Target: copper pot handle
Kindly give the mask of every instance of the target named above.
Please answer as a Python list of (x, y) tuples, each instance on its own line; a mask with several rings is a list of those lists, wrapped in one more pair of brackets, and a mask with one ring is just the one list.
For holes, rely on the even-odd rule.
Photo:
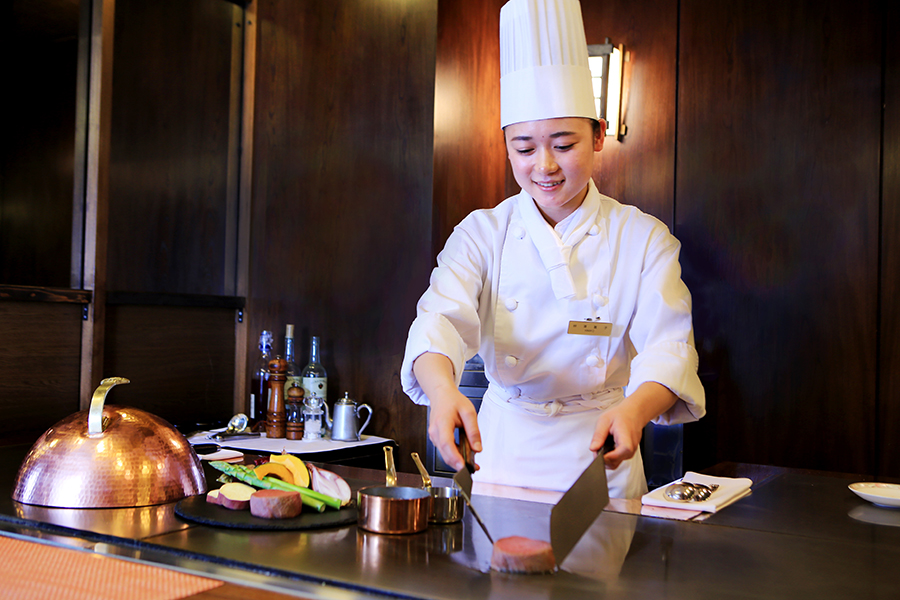
[(394, 461), (392, 447), (386, 445), (384, 448), (386, 471), (386, 487), (393, 487), (397, 486), (397, 476)]
[(102, 380), (99, 386), (93, 394), (88, 416), (88, 435), (97, 435), (103, 433), (103, 425), (102, 418), (104, 405), (106, 396), (111, 388), (118, 384), (129, 384), (130, 380), (120, 377), (110, 377)]

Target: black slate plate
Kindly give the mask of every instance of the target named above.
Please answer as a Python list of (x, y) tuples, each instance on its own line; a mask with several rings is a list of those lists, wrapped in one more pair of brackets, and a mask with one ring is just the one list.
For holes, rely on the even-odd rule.
[(255, 517), (247, 510), (232, 510), (207, 502), (205, 494), (182, 499), (175, 506), (175, 514), (187, 520), (206, 525), (228, 528), (260, 530), (298, 530), (337, 527), (357, 523), (357, 507), (353, 504), (338, 510), (328, 509), (320, 513), (306, 506), (300, 516), (290, 519), (266, 519)]

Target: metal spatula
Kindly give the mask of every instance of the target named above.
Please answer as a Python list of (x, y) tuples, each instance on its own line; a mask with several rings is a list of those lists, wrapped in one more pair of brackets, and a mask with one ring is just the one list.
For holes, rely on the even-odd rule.
[(597, 518), (609, 501), (609, 496), (604, 459), (605, 452), (612, 449), (612, 436), (607, 439), (607, 445), (601, 450), (593, 461), (551, 510), (550, 527), (551, 544), (557, 564), (561, 565), (572, 549)]

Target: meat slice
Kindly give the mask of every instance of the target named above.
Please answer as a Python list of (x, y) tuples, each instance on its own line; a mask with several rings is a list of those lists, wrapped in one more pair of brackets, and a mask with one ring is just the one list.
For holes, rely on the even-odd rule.
[(498, 571), (512, 573), (546, 573), (555, 571), (556, 563), (552, 548), (549, 542), (536, 540), (520, 536), (512, 536), (497, 540), (493, 546), (491, 568)]

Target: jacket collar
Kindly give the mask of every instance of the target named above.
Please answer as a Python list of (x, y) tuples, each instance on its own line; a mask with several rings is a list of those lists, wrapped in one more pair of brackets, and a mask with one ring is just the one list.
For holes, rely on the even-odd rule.
[(569, 265), (573, 248), (587, 234), (597, 221), (598, 214), (600, 210), (600, 195), (591, 179), (588, 186), (588, 193), (582, 205), (570, 216), (574, 221), (569, 225), (568, 230), (562, 239), (544, 218), (531, 196), (524, 191), (520, 192), (517, 202), (523, 218), (524, 226), (540, 255), (543, 265), (549, 274), (554, 295), (558, 299), (575, 297), (576, 291)]

